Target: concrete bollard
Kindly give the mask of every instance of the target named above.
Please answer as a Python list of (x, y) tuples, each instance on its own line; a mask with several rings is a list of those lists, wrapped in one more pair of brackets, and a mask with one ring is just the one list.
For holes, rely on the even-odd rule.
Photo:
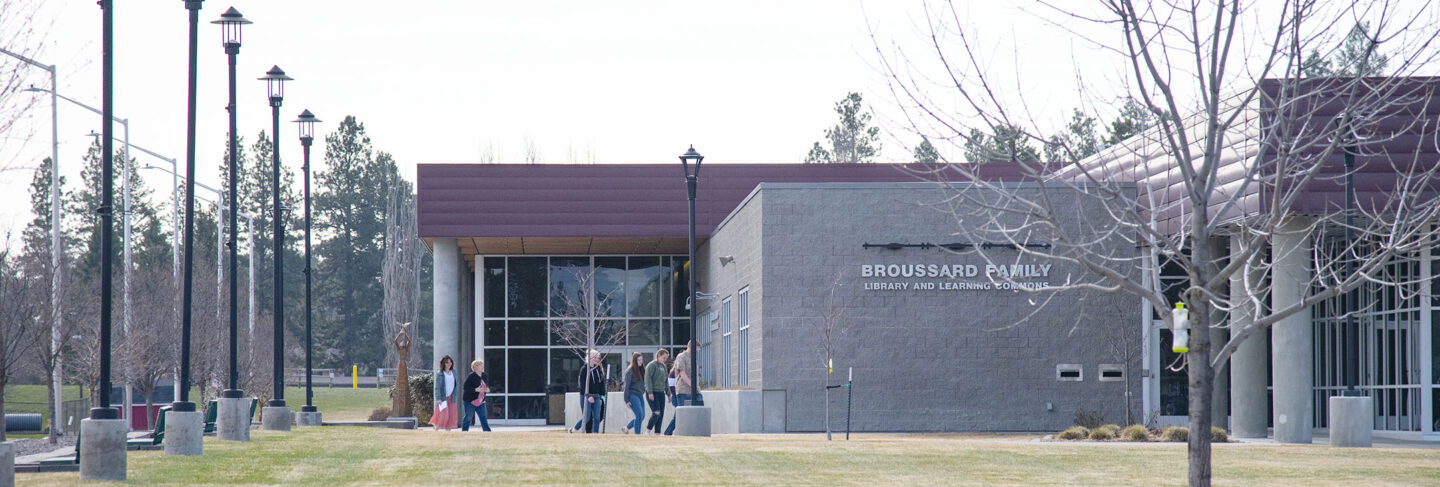
[(203, 413), (195, 411), (178, 412), (174, 410), (166, 412), (165, 435), (163, 442), (164, 451), (166, 455), (181, 455), (194, 456), (203, 454), (203, 438), (204, 422)]
[(81, 434), (83, 438), (80, 448), (80, 479), (85, 480), (108, 480), (123, 481), (127, 479), (126, 458), (128, 423), (122, 419), (106, 419), (100, 420), (87, 418), (81, 421)]
[(262, 408), (262, 429), (269, 431), (290, 431), (292, 423), (292, 411), (287, 407), (283, 406), (267, 407)]
[(318, 411), (308, 412), (303, 411), (296, 413), (296, 426), (322, 426), (322, 413)]
[(250, 441), (250, 409), (253, 399), (248, 397), (236, 398), (228, 398), (222, 397), (217, 400), (218, 412), (216, 430), (218, 439), (228, 441)]
[(707, 437), (711, 436), (711, 420), (712, 412), (710, 406), (682, 406), (675, 409), (676, 427), (674, 436), (686, 436)]
[(1368, 396), (1331, 396), (1329, 400), (1329, 416), (1330, 446), (1335, 447), (1372, 447), (1372, 441), (1374, 418), (1374, 403), (1372, 398)]
[(12, 487), (15, 485), (14, 478), (14, 468), (15, 452), (13, 444), (9, 442), (0, 442), (0, 487)]

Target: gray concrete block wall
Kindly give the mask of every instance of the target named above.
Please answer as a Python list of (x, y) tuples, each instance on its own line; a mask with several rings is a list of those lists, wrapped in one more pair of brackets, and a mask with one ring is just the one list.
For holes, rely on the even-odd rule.
[[(702, 318), (702, 332), (710, 336), (710, 371), (718, 375), (722, 370), (721, 342), (723, 327), (709, 332), (709, 321), (703, 318), (705, 313), (719, 310), (726, 299), (731, 299), (732, 319), (732, 330), (730, 383), (737, 387), (760, 388), (763, 382), (763, 370), (761, 356), (764, 347), (761, 335), (764, 326), (762, 301), (764, 283), (761, 278), (764, 265), (762, 225), (763, 221), (763, 194), (756, 193), (739, 206), (704, 245), (697, 249), (697, 260), (701, 261), (700, 288), (703, 292), (716, 294), (716, 298), (702, 303), (700, 310)], [(744, 366), (749, 368), (749, 384), (741, 386), (738, 381), (739, 326), (740, 320), (738, 303), (739, 291), (749, 287), (750, 359)], [(723, 256), (734, 257), (733, 261), (722, 265), (719, 259)], [(708, 382), (718, 384), (718, 378)]]
[[(765, 185), (708, 243), (706, 253), (736, 256), (736, 262), (717, 273), (718, 260), (707, 256), (703, 261), (711, 271), (703, 290), (732, 296), (741, 275), (750, 280), (752, 324), (752, 359), (759, 359), (764, 388), (786, 390), (786, 428), (791, 431), (823, 431), (824, 361), (819, 345), (822, 308), (834, 282), (849, 328), (837, 338), (836, 371), (830, 383), (844, 382), (846, 368), (855, 367), (853, 428), (858, 431), (957, 431), (1056, 430), (1072, 424), (1078, 411), (1093, 411), (1111, 422), (1122, 422), (1126, 406), (1139, 411), (1139, 350), (1129, 360), (1131, 400), (1124, 398), (1126, 382), (1098, 382), (1098, 364), (1123, 362), (1111, 353), (1110, 344), (1122, 336), (1139, 343), (1138, 298), (1122, 293), (1071, 291), (1053, 295), (1004, 290), (864, 290), (866, 282), (943, 281), (939, 279), (866, 279), (859, 277), (860, 264), (983, 264), (980, 254), (956, 255), (937, 249), (862, 249), (862, 243), (941, 243), (984, 240), (984, 236), (961, 234), (963, 218), (923, 204), (944, 200), (945, 193), (918, 185), (841, 185)], [(1026, 258), (1017, 262), (1052, 264), (1051, 282), (1085, 275), (1083, 270), (1060, 262)], [(1082, 364), (1083, 381), (1056, 381), (1056, 364)], [(758, 252), (759, 278), (729, 270)], [(844, 391), (839, 389), (832, 398), (833, 426), (843, 427)], [(1017, 263), (1015, 249), (983, 250), (995, 263)], [(1091, 210), (1075, 200), (1079, 226)], [(760, 375), (752, 372), (752, 386), (761, 387)], [(1115, 245), (1116, 252), (1133, 254), (1136, 250)]]

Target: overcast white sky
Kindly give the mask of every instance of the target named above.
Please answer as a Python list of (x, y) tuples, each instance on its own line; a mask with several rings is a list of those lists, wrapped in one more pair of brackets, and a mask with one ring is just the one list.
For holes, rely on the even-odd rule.
[[(208, 24), (233, 5), (255, 24), (246, 27), (238, 64), (239, 132), (249, 139), (271, 124), (261, 74), (275, 64), (297, 79), (287, 85), (280, 139), (283, 163), (298, 170), (301, 158), (293, 118), (307, 107), (323, 120), (316, 133), (329, 133), (346, 114), (363, 121), (377, 149), (393, 153), (407, 179), (413, 180), (415, 163), (477, 163), (488, 147), (501, 163), (521, 161), (527, 136), (535, 141), (545, 162), (572, 163), (571, 153), (592, 153), (598, 163), (671, 163), (691, 143), (713, 163), (799, 162), (836, 118), (831, 106), (849, 91), (863, 92), (885, 130), (883, 160), (907, 161), (916, 136), (904, 134), (869, 34), (872, 28), (890, 54), (901, 49), (917, 59), (927, 57), (922, 2), (855, 0), (688, 2), (664, 1), (513, 1), (449, 0), (418, 2), (367, 0), (209, 0), (201, 11), (197, 167), (200, 182), (218, 186), (217, 164), (225, 149), (226, 66), (218, 26)], [(185, 138), (187, 12), (180, 0), (117, 2), (115, 49), (115, 114), (131, 120), (131, 142), (183, 161)], [(960, 2), (963, 21), (991, 42), (989, 68), (1012, 71), (1027, 82), (1005, 88), (1025, 95), (1032, 111), (1054, 112), (1057, 124), (1076, 104), (1094, 103), (1076, 95), (1076, 74), (1084, 68), (1092, 86), (1123, 74), (1095, 68), (1099, 50), (1014, 6)], [(93, 1), (31, 1), (40, 8), (41, 62), (58, 64), (60, 93), (98, 107), (100, 103), (100, 10)], [(49, 154), (49, 106), (43, 97), (0, 144), (0, 162), (32, 167)], [(99, 117), (62, 101), (60, 109), (60, 163), (73, 191), (90, 131), (99, 129)], [(28, 170), (0, 173), (0, 229), (20, 229), (28, 220)], [(141, 171), (149, 186), (164, 196), (170, 178), (159, 171)], [(318, 139), (312, 156), (323, 170), (324, 143)], [(33, 69), (31, 83), (49, 85), (44, 72)], [(141, 162), (160, 162), (136, 152)]]

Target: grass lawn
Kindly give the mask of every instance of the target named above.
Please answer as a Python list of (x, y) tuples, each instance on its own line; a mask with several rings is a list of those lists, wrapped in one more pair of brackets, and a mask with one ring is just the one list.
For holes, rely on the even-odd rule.
[[(324, 388), (315, 388), (313, 403), (321, 411), (324, 421), (360, 421), (367, 420), (370, 414), (375, 408), (392, 404), (388, 395), (388, 389), (382, 388), (376, 389)], [(305, 404), (304, 387), (286, 387), (286, 403), (292, 409), (297, 411)]]
[[(1119, 444), (1033, 443), (1020, 436), (954, 435), (862, 435), (851, 441), (824, 442), (823, 435), (754, 435), (707, 438), (649, 437), (626, 435), (581, 436), (558, 432), (445, 433), (325, 426), (282, 433), (255, 431), (250, 443), (222, 443), (208, 437), (201, 457), (166, 457), (159, 451), (129, 452), (129, 482), (142, 485), (253, 484), (321, 485), (467, 485), (595, 484), (676, 485), (699, 479), (700, 485), (997, 485), (1183, 485), (1185, 478), (1184, 444)], [(1216, 485), (1432, 485), (1440, 479), (1440, 449), (1334, 449), (1316, 446), (1231, 445), (1216, 446), (1215, 469)], [(75, 485), (79, 473), (19, 474), (16, 485)]]
[[(48, 388), (44, 385), (8, 385), (5, 389), (4, 397), (6, 413), (10, 414), (27, 413), (42, 413), (42, 424), (48, 428), (50, 417), (48, 410)], [(64, 400), (74, 400), (80, 398), (81, 388), (77, 385), (68, 385), (63, 389)]]

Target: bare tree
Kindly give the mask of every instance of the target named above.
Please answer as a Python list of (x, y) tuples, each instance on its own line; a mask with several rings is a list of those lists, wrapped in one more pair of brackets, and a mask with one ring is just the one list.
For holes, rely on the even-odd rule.
[[(582, 363), (582, 375), (587, 366), (585, 361), (589, 350), (624, 344), (627, 332), (624, 319), (609, 320), (602, 317), (607, 316), (623, 315), (623, 300), (614, 296), (614, 291), (597, 293), (594, 271), (588, 267), (570, 267), (551, 271), (569, 273), (552, 291), (552, 299), (559, 298), (551, 312), (558, 319), (552, 323), (551, 333), (555, 342), (568, 348)], [(582, 381), (581, 395), (593, 393), (588, 388), (588, 381)]]
[(538, 164), (542, 162), (542, 157), (539, 149), (533, 137), (526, 135), (523, 139), (523, 151), (524, 163), (529, 164)]
[[(36, 17), (40, 2), (33, 0), (0, 0), (0, 144), (15, 140), (28, 141), (30, 134), (12, 134), (15, 124), (37, 101), (37, 97), (23, 95), (20, 91), (42, 77), (43, 72), (25, 59), (34, 61), (48, 26), (37, 25), (39, 21)], [(0, 173), (17, 168), (6, 160), (0, 160)]]
[[(394, 347), (388, 345), (388, 340), (400, 332), (402, 323), (418, 323), (420, 274), (426, 249), (418, 236), (417, 213), (415, 198), (408, 183), (396, 180), (392, 185), (387, 198), (384, 256), (382, 271), (384, 331), (380, 338), (387, 340), (385, 364), (396, 363), (399, 358)], [(422, 368), (430, 362), (420, 353), (414, 353), (407, 359), (407, 367), (412, 370)], [(416, 333), (414, 346), (418, 350), (427, 349)]]
[(838, 349), (843, 345), (842, 341), (849, 332), (852, 321), (846, 316), (845, 297), (841, 294), (845, 282), (843, 269), (837, 272), (824, 298), (816, 332), (818, 337), (817, 350), (822, 360), (822, 366), (826, 373), (822, 384), (825, 403), (825, 428), (827, 441), (833, 439), (830, 412), (830, 392), (833, 387), (831, 382), (834, 371), (834, 360)]
[(132, 279), (135, 284), (132, 299), (135, 305), (136, 317), (120, 348), (124, 363), (122, 369), (126, 376), (126, 382), (133, 385), (144, 398), (146, 415), (144, 424), (147, 429), (155, 424), (156, 419), (151, 412), (154, 408), (154, 393), (161, 378), (173, 374), (178, 365), (179, 343), (175, 338), (180, 334), (170, 306), (174, 298), (171, 270), (160, 266), (143, 266), (135, 271)]
[[(28, 348), (39, 348), (41, 331), (49, 331), (40, 326), (45, 309), (37, 298), (47, 290), (46, 282), (22, 273), (21, 264), (17, 256), (13, 256), (8, 247), (8, 236), (0, 247), (0, 441), (5, 441), (6, 423), (4, 419), (5, 408), (4, 393), (9, 380)], [(51, 418), (52, 425), (60, 418)]]
[[(982, 172), (989, 165), (953, 163), (944, 169), (960, 174), (947, 208), (968, 223), (958, 232), (1015, 246), (1022, 255), (1076, 264), (1089, 272), (1034, 292), (1063, 292), (1079, 289), (1122, 291), (1138, 296), (1156, 310), (1170, 310), (1177, 301), (1190, 309), (1191, 328), (1185, 365), (1189, 379), (1189, 483), (1197, 486), (1210, 485), (1213, 374), (1246, 340), (1285, 320), (1367, 283), (1416, 290), (1415, 278), (1397, 277), (1385, 269), (1430, 248), (1437, 219), (1434, 142), (1436, 81), (1406, 78), (1433, 66), (1437, 57), (1435, 9), (1410, 10), (1392, 1), (1334, 5), (1302, 1), (1243, 5), (1238, 0), (1179, 4), (1106, 0), (1092, 6), (1044, 5), (1038, 14), (1116, 61), (1111, 67), (1123, 77), (1119, 87), (1155, 115), (1154, 127), (1081, 161), (1010, 164), (1025, 179), (1049, 183), (1036, 186), (999, 184)], [(1022, 129), (1025, 138), (1040, 144), (1045, 139), (1023, 96), (1004, 91), (1010, 80), (988, 66), (987, 52), (954, 5), (926, 9), (929, 40), (947, 93), (938, 95), (903, 54), (887, 55), (877, 38), (876, 46), (910, 128), (930, 139), (962, 145), (973, 127), (992, 134), (1002, 127)], [(1393, 76), (1302, 79), (1305, 51), (1334, 41), (1333, 28), (1345, 29), (1363, 20), (1370, 21), (1369, 50), (1385, 46)], [(1362, 171), (1378, 181), (1346, 211), (1345, 198), (1327, 199), (1322, 193), (1341, 194), (1345, 176)], [(1164, 294), (1155, 269), (1162, 260), (1178, 268), (1187, 280), (1177, 297)], [(1118, 255), (1095, 243), (1118, 240), (1129, 243), (1138, 255)], [(1081, 207), (1101, 208), (1106, 218), (1077, 221)], [(1212, 343), (1212, 329), (1229, 326), (1228, 343)], [(1354, 170), (1340, 165), (1346, 155), (1358, 160)], [(1027, 245), (1033, 236), (1046, 239), (1049, 247)], [(1175, 326), (1170, 312), (1161, 312), (1166, 323)]]

